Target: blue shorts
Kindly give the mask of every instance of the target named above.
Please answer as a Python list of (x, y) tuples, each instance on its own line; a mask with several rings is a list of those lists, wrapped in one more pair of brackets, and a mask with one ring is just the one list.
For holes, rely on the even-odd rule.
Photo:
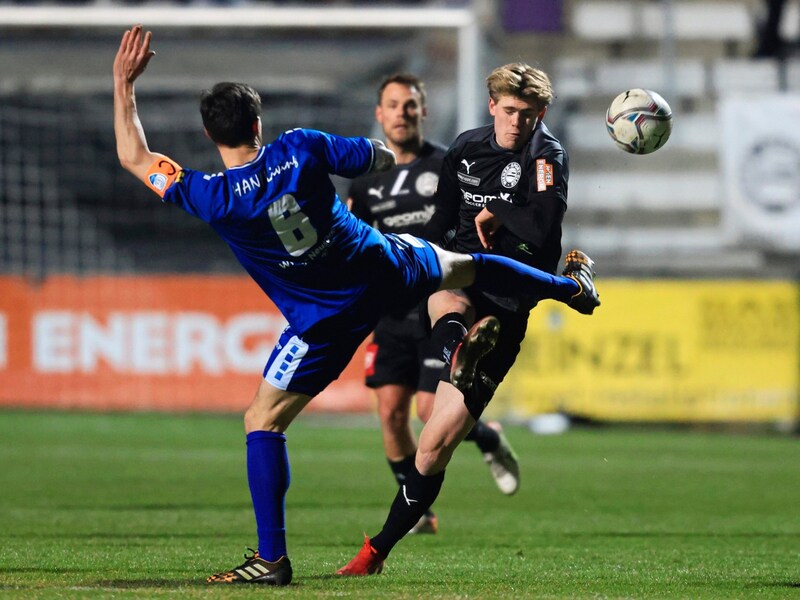
[(435, 252), (429, 243), (405, 234), (399, 235), (385, 235), (388, 250), (384, 258), (385, 264), (374, 274), (360, 297), (344, 311), (321, 322), (302, 334), (289, 325), (283, 332), (264, 369), (264, 380), (278, 389), (314, 396), (323, 390), (342, 373), (360, 345), (372, 331), (382, 316), (407, 312), (439, 288), (442, 277), (441, 266)]

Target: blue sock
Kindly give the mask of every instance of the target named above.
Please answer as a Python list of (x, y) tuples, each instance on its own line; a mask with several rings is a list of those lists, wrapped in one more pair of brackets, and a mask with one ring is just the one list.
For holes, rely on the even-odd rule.
[(272, 562), (287, 554), (285, 528), (285, 496), (290, 484), (290, 471), (285, 434), (263, 431), (253, 431), (247, 435), (247, 465), (248, 479), (257, 526), (259, 555), (266, 560)]
[(475, 263), (475, 286), (490, 293), (500, 296), (517, 296), (521, 294), (529, 298), (542, 299), (554, 299), (566, 303), (576, 294), (580, 291), (580, 286), (572, 278), (556, 276), (503, 256), (476, 253), (471, 255)]

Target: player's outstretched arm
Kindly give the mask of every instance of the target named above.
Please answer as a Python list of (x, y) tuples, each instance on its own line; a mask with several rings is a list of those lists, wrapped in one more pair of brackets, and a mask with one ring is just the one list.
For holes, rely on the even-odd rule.
[(144, 71), (155, 52), (150, 49), (151, 32), (143, 32), (142, 25), (135, 25), (123, 35), (113, 66), (114, 88), (114, 124), (118, 157), (122, 166), (141, 180), (146, 182), (149, 168), (158, 160), (165, 158), (164, 155), (151, 152), (148, 147), (144, 131), (137, 112), (134, 90), (134, 82)]
[(386, 171), (392, 168), (396, 165), (396, 157), (393, 151), (386, 147), (384, 143), (380, 140), (371, 138), (370, 141), (372, 144), (374, 152), (374, 158), (370, 172), (375, 173)]

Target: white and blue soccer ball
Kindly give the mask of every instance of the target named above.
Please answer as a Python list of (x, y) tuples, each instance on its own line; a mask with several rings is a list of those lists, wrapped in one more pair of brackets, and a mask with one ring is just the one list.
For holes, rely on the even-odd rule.
[(664, 146), (668, 139), (672, 130), (672, 112), (668, 104), (661, 95), (653, 91), (639, 88), (634, 88), (621, 93), (611, 102), (606, 115), (606, 125), (609, 134), (619, 148), (631, 154), (649, 154)]

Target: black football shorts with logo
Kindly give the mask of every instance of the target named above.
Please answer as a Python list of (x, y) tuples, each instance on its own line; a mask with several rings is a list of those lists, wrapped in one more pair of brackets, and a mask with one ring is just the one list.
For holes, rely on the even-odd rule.
[(373, 389), (387, 384), (404, 385), (420, 391), (435, 393), (444, 363), (441, 357), (434, 354), (428, 339), (426, 328), (421, 319), (420, 311), (415, 308), (402, 318), (386, 317), (381, 320), (375, 330), (372, 342), (368, 345), (365, 360), (366, 385)]

